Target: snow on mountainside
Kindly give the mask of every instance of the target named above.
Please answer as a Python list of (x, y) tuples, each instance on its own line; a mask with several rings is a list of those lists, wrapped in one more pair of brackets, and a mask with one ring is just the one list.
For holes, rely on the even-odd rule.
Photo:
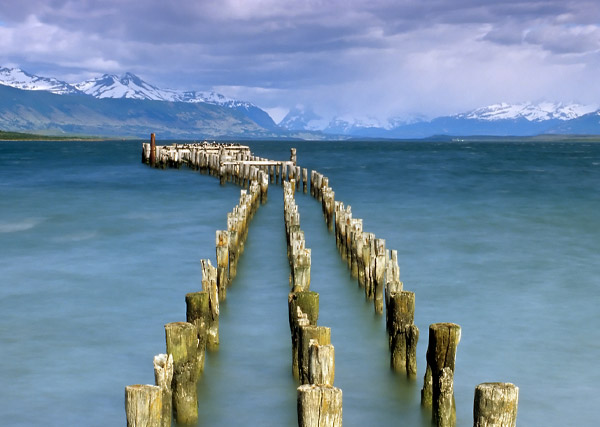
[(467, 113), (459, 114), (453, 117), (464, 119), (482, 120), (489, 121), (506, 120), (525, 119), (532, 122), (538, 122), (548, 120), (570, 120), (579, 117), (597, 110), (597, 106), (590, 105), (551, 103), (546, 103), (534, 104), (530, 103), (516, 104), (501, 103), (477, 109)]
[(235, 109), (242, 109), (249, 110), (257, 108), (254, 104), (229, 98), (221, 94), (214, 92), (188, 91), (181, 91), (159, 88), (146, 82), (139, 77), (131, 73), (126, 73), (121, 76), (108, 74), (79, 83), (71, 84), (56, 79), (37, 76), (26, 72), (18, 68), (0, 68), (0, 84), (24, 90), (40, 90), (47, 91), (57, 94), (86, 94), (98, 98), (119, 98), (163, 101), (213, 104)]
[(74, 86), (54, 78), (48, 78), (36, 76), (17, 68), (0, 68), (0, 84), (24, 90), (36, 90), (49, 91), (58, 94), (70, 94), (81, 93)]
[(91, 79), (74, 85), (78, 90), (97, 98), (122, 98), (165, 101), (173, 102), (204, 103), (219, 105), (234, 108), (244, 107), (248, 109), (255, 106), (251, 103), (232, 99), (218, 93), (212, 92), (188, 91), (179, 91), (168, 89), (161, 89), (146, 82), (137, 76), (131, 73), (125, 73), (122, 77), (106, 74), (98, 78)]
[(172, 94), (167, 91), (163, 91), (156, 87), (145, 82), (138, 77), (130, 73), (127, 73), (120, 77), (113, 75), (105, 74), (101, 77), (88, 80), (74, 85), (79, 90), (96, 98), (118, 98), (139, 99), (168, 101), (172, 100)]
[(305, 130), (314, 131), (323, 130), (327, 125), (327, 121), (317, 114), (309, 107), (305, 107), (301, 105), (298, 105), (291, 109), (283, 119), (279, 122), (279, 126), (292, 131), (298, 131)]

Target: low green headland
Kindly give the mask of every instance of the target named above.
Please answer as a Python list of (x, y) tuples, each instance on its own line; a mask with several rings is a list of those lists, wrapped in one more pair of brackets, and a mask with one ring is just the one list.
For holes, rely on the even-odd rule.
[(62, 136), (50, 135), (46, 135), (5, 131), (0, 130), (0, 141), (73, 141), (97, 141), (110, 139), (114, 139), (116, 138), (111, 138), (91, 136), (67, 135)]

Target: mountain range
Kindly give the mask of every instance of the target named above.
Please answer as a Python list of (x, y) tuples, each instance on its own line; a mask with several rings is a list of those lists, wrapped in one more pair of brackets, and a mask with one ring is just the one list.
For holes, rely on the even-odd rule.
[(312, 139), (384, 138), (424, 138), (436, 135), (467, 136), (471, 135), (510, 136), (526, 136), (542, 134), (600, 134), (600, 110), (595, 106), (555, 103), (496, 104), (464, 113), (427, 120), (421, 117), (407, 119), (395, 118), (382, 123), (369, 117), (361, 119), (338, 117), (329, 120), (319, 116), (309, 107), (294, 107), (277, 125), (266, 112), (252, 103), (233, 99), (214, 92), (182, 91), (158, 88), (130, 72), (120, 76), (108, 74), (78, 83), (68, 83), (55, 78), (37, 76), (17, 68), (0, 68), (0, 130), (64, 134), (80, 134), (119, 137), (147, 137), (148, 133), (154, 132), (162, 138), (198, 139), (203, 138), (291, 138)]

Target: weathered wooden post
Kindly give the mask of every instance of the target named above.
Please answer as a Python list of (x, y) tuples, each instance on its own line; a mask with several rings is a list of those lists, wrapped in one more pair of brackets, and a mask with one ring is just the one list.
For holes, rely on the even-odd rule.
[(172, 392), (173, 366), (173, 360), (172, 355), (164, 354), (160, 354), (155, 356), (153, 360), (155, 379), (155, 385), (160, 387), (162, 392), (162, 427), (170, 427), (172, 422)]
[(207, 292), (209, 296), (209, 301), (210, 315), (207, 333), (207, 348), (212, 350), (218, 348), (219, 342), (219, 333), (218, 329), (219, 323), (219, 303), (217, 281), (217, 269), (213, 267), (209, 260), (201, 259), (202, 273), (202, 287), (203, 291)]
[(303, 384), (307, 384), (309, 381), (309, 345), (311, 340), (316, 340), (319, 345), (324, 345), (331, 344), (331, 328), (322, 326), (317, 326), (309, 325), (299, 327), (298, 354), (299, 381)]
[(176, 422), (182, 424), (195, 424), (198, 420), (197, 371), (197, 329), (193, 324), (186, 322), (175, 322), (165, 324), (167, 353), (173, 357), (173, 365), (174, 369), (173, 380), (173, 408)]
[(477, 386), (475, 390), (474, 403), (474, 427), (515, 427), (516, 423), (518, 404), (518, 387), (511, 383), (482, 383)]
[(387, 262), (385, 248), (385, 239), (375, 239), (375, 269), (374, 292), (374, 305), (376, 313), (381, 314), (383, 313), (383, 305), (385, 281), (385, 274)]
[(311, 325), (316, 325), (318, 320), (319, 312), (319, 295), (317, 292), (309, 291), (295, 291), (288, 294), (289, 321), (291, 330), (293, 333), (293, 329), (297, 308), (300, 308), (302, 312), (306, 314)]
[[(387, 260), (386, 269), (386, 281), (385, 294), (386, 306), (388, 306), (390, 302), (390, 295), (394, 293), (399, 292), (403, 290), (403, 284), (400, 280), (400, 270), (398, 265), (397, 256), (397, 250), (391, 250), (390, 256), (388, 256), (389, 250), (386, 250), (386, 256)], [(386, 311), (386, 324), (389, 324), (388, 314)]]
[(319, 345), (316, 340), (310, 340), (309, 345), (309, 360), (308, 383), (311, 384), (333, 386), (335, 375), (335, 351), (333, 345)]
[(233, 212), (227, 214), (227, 220), (229, 236), (229, 252), (228, 256), (229, 264), (229, 283), (231, 283), (235, 277), (237, 273), (237, 265), (239, 249), (239, 245), (238, 241), (239, 237), (239, 228), (240, 224), (238, 224), (237, 218)]
[(288, 300), (289, 320), (292, 344), (292, 371), (295, 377), (299, 379), (298, 358), (299, 351), (298, 350), (300, 327), (310, 325), (316, 326), (319, 314), (319, 294), (311, 291), (300, 291), (296, 292), (291, 292), (288, 296)]
[(342, 390), (333, 386), (305, 384), (298, 387), (298, 398), (297, 402), (298, 422), (299, 427), (342, 427)]
[(267, 173), (263, 172), (262, 171), (259, 175), (260, 179), (261, 199), (261, 203), (264, 203), (263, 204), (267, 202), (268, 195), (269, 177)]
[(162, 409), (163, 409), (162, 401), (163, 395), (160, 387), (152, 385), (138, 385), (130, 385), (125, 387), (125, 408), (128, 427), (146, 426), (151, 427), (163, 427)]
[(358, 278), (359, 272), (358, 273), (359, 266), (358, 268), (359, 263), (358, 248), (360, 245), (362, 253), (362, 244), (357, 243), (359, 240), (362, 241), (362, 237), (363, 219), (353, 219), (351, 225), (350, 252), (350, 265), (351, 273), (352, 277)]
[[(460, 340), (461, 330), (459, 325), (451, 323), (436, 323), (429, 326), (429, 342), (426, 355), (427, 365), (424, 381), (424, 385), (421, 394), (421, 405), (432, 408), (432, 418), (435, 423), (441, 419), (447, 419), (449, 415), (442, 412), (447, 408), (443, 405), (444, 397), (440, 389), (440, 377), (444, 368), (449, 368), (454, 373), (456, 352), (458, 344)], [(455, 407), (453, 402), (450, 417), (453, 423), (456, 420)]]
[(437, 427), (454, 427), (456, 423), (456, 417), (454, 407), (453, 378), (454, 374), (451, 368), (445, 366), (440, 373), (438, 380), (438, 385), (439, 395), (437, 401), (437, 405), (433, 405), (433, 420)]
[(306, 291), (310, 290), (310, 280), (311, 258), (311, 249), (306, 248), (300, 250), (294, 255), (293, 266), (293, 284), (294, 288), (299, 290)]
[(211, 322), (211, 314), (209, 300), (209, 293), (205, 291), (199, 292), (189, 293), (185, 295), (186, 305), (186, 321), (196, 326), (197, 330), (197, 359), (198, 375), (200, 376), (204, 369), (204, 365), (208, 331), (209, 325)]
[(151, 166), (155, 166), (156, 160), (156, 151), (155, 134), (151, 132), (150, 151), (150, 164)]
[(303, 168), (302, 171), (303, 190), (303, 193), (307, 193), (308, 179), (308, 173), (307, 168)]
[(417, 370), (417, 365), (416, 354), (419, 331), (416, 325), (414, 325), (415, 293), (406, 291), (402, 291), (390, 294), (390, 301), (387, 308), (389, 313), (388, 328), (390, 339), (391, 361), (391, 366), (394, 371), (402, 373), (406, 373), (409, 378), (416, 378)]
[(226, 293), (229, 282), (229, 232), (226, 230), (218, 230), (216, 233), (216, 247), (217, 269), (217, 284), (219, 297), (219, 301), (224, 301), (226, 298)]
[(290, 156), (290, 160), (293, 164), (295, 167), (297, 159), (296, 154), (296, 148), (291, 148), (290, 151), (291, 152)]
[(281, 182), (283, 186), (283, 182), (287, 180), (287, 162), (282, 162), (281, 167)]

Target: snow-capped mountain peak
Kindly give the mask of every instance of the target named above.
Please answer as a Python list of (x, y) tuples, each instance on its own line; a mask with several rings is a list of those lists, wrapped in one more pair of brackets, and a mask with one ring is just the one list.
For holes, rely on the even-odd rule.
[(83, 92), (97, 98), (128, 98), (132, 99), (166, 101), (171, 102), (204, 103), (219, 105), (231, 108), (243, 108), (248, 109), (256, 106), (250, 103), (229, 98), (221, 94), (215, 92), (187, 91), (180, 91), (168, 89), (161, 89), (153, 85), (146, 82), (136, 75), (128, 72), (120, 76), (105, 74), (101, 77), (88, 80), (74, 85), (77, 88)]
[(597, 110), (597, 106), (591, 105), (569, 104), (545, 102), (540, 104), (526, 103), (518, 104), (500, 103), (477, 109), (467, 113), (460, 114), (454, 117), (460, 118), (489, 121), (524, 119), (533, 122), (538, 122), (548, 120), (570, 120), (595, 111)]
[(41, 77), (30, 74), (19, 68), (0, 68), (0, 84), (24, 90), (36, 90), (49, 91), (58, 94), (70, 94), (79, 93), (79, 91), (73, 86), (65, 82), (52, 78)]
[(288, 112), (284, 118), (280, 121), (279, 126), (292, 131), (307, 130), (322, 130), (326, 128), (328, 122), (322, 117), (315, 113), (311, 107), (306, 107), (301, 105), (297, 105)]
[(167, 101), (172, 100), (173, 96), (172, 91), (165, 91), (147, 83), (137, 76), (131, 73), (126, 73), (120, 77), (109, 74), (104, 74), (103, 76), (85, 81), (74, 85), (77, 89), (89, 95), (99, 98), (118, 98), (141, 99)]

